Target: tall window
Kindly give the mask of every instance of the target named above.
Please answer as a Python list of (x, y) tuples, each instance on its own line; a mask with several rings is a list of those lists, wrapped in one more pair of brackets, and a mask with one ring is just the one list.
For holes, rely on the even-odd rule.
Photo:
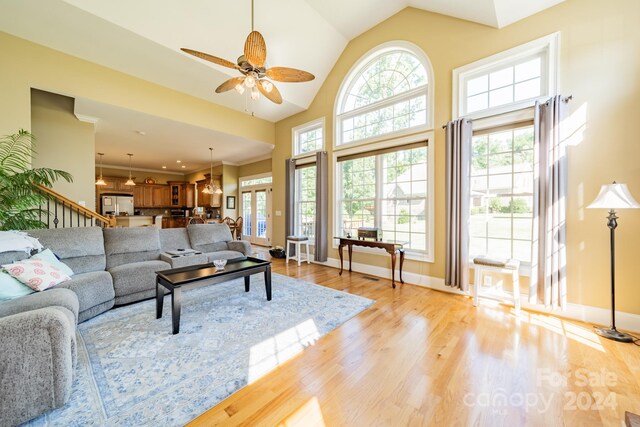
[(418, 128), (426, 128), (429, 123), (428, 118), (430, 114), (428, 98), (429, 77), (426, 64), (426, 58), (420, 57), (418, 52), (407, 46), (395, 45), (379, 49), (360, 62), (344, 83), (338, 98), (336, 112), (336, 146), (376, 139), (384, 135), (394, 135), (407, 133)]
[(340, 185), (339, 204), (338, 233), (356, 235), (358, 227), (381, 227), (384, 240), (393, 240), (405, 243), (405, 247), (412, 251), (425, 253), (427, 249), (428, 235), (427, 152), (427, 147), (424, 142), (407, 146), (384, 149), (373, 153), (338, 157)]
[(314, 153), (324, 149), (324, 118), (321, 118), (300, 126), (293, 128), (293, 150), (294, 156), (302, 156)]
[(470, 236), (470, 256), (489, 254), (493, 257), (514, 258), (526, 263), (531, 262), (531, 254), (534, 164), (533, 143), (533, 127), (529, 125), (504, 128), (475, 134), (472, 141)]
[(296, 190), (295, 221), (296, 235), (303, 235), (309, 237), (310, 241), (315, 241), (316, 205), (316, 169), (315, 164), (303, 167), (296, 169), (296, 182), (295, 186)]

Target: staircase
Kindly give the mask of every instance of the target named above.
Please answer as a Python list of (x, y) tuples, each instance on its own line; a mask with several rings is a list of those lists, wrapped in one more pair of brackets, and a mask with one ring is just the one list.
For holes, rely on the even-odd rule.
[(38, 185), (40, 192), (47, 198), (40, 207), (40, 220), (50, 228), (60, 228), (83, 227), (98, 226), (104, 228), (115, 227), (116, 223), (115, 218), (106, 217), (95, 212), (69, 199), (57, 192), (45, 186)]

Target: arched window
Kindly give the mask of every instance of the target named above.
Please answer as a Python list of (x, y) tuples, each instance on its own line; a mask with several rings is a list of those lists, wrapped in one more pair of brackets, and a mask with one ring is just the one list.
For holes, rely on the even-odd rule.
[(334, 167), (335, 173), (334, 234), (356, 236), (362, 227), (378, 228), (386, 239), (403, 243), (408, 259), (433, 261), (434, 228), (433, 223), (433, 159), (429, 143), (433, 138), (433, 83), (431, 67), (428, 58), (418, 47), (408, 42), (394, 41), (378, 47), (359, 60), (344, 80), (337, 97), (335, 107)]
[(336, 109), (336, 146), (377, 139), (383, 135), (407, 133), (418, 128), (426, 129), (430, 127), (431, 115), (429, 98), (430, 68), (427, 58), (417, 47), (405, 42), (393, 42), (377, 49), (359, 61), (344, 81), (337, 100)]

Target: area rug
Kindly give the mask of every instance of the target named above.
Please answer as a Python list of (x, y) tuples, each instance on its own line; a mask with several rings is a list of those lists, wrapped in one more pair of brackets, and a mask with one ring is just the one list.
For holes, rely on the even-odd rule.
[(251, 291), (245, 294), (243, 278), (183, 292), (180, 334), (171, 335), (170, 298), (165, 298), (163, 318), (155, 320), (155, 301), (151, 300), (111, 310), (78, 326), (78, 360), (72, 395), (69, 402), (63, 407), (31, 421), (28, 425), (43, 426), (63, 425), (68, 426), (174, 426), (183, 425), (245, 386), (287, 361), (320, 338), (372, 304), (372, 300), (273, 273), (272, 280), (273, 297), (271, 302), (266, 300), (263, 275), (251, 277)]

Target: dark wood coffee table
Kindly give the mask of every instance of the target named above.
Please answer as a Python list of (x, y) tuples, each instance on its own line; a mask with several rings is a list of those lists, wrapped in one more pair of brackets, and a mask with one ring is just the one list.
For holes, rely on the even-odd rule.
[(268, 301), (272, 299), (271, 282), (271, 262), (251, 257), (244, 259), (229, 261), (223, 270), (217, 270), (212, 263), (196, 265), (160, 271), (156, 272), (156, 319), (162, 318), (164, 295), (163, 287), (170, 291), (172, 300), (172, 318), (173, 334), (179, 334), (181, 306), (181, 291), (183, 287), (188, 289), (200, 287), (244, 277), (245, 293), (250, 291), (250, 276), (264, 271), (266, 292)]

